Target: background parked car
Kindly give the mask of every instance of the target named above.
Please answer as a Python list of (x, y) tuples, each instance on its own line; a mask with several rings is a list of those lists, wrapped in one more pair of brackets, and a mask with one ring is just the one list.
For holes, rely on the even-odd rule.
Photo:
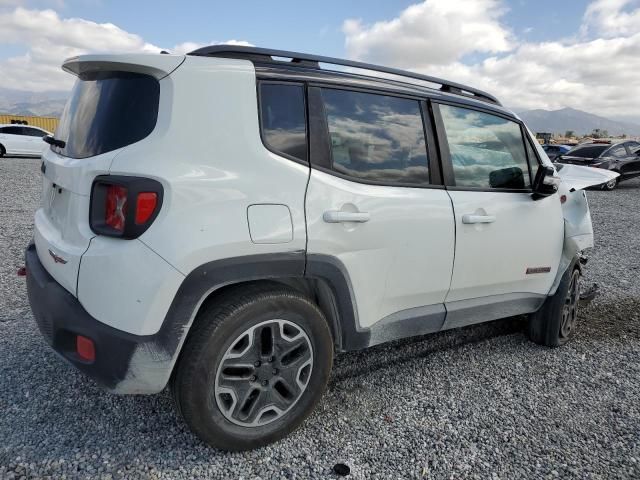
[(541, 146), (545, 151), (550, 160), (554, 160), (560, 155), (564, 154), (570, 151), (572, 147), (567, 145), (546, 144)]
[(40, 156), (48, 146), (41, 138), (51, 133), (37, 127), (21, 125), (4, 124), (6, 125), (0, 125), (0, 158), (4, 155), (19, 155)]
[(620, 176), (604, 184), (602, 188), (608, 190), (613, 190), (620, 181), (626, 180), (640, 175), (640, 143), (635, 141), (628, 141), (615, 144), (603, 143), (591, 143), (579, 145), (574, 148), (567, 153), (559, 156), (554, 160), (558, 163), (580, 165), (611, 170), (621, 174)]

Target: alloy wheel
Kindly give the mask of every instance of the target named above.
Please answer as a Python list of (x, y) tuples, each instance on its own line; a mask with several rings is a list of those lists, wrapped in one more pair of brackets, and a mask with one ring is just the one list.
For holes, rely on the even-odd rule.
[(578, 309), (580, 293), (580, 275), (577, 270), (573, 272), (563, 307), (562, 312), (562, 318), (560, 330), (560, 338), (564, 340), (568, 338), (573, 329), (574, 329), (578, 314)]
[(247, 427), (254, 427), (268, 424), (283, 416), (297, 403), (307, 387), (313, 366), (313, 351), (311, 341), (302, 328), (287, 320), (273, 319), (258, 324), (247, 329), (234, 340), (223, 356), (216, 373), (215, 386), (215, 399), (220, 410), (227, 419), (235, 424)]

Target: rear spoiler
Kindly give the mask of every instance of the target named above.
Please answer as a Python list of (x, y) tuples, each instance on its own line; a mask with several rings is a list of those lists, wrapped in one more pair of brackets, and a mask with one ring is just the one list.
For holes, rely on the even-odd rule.
[(84, 55), (68, 58), (63, 62), (62, 69), (67, 72), (77, 76), (87, 72), (104, 71), (122, 71), (147, 74), (153, 76), (159, 80), (169, 75), (181, 65), (185, 59), (185, 55), (153, 54), (93, 54), (89, 55)]

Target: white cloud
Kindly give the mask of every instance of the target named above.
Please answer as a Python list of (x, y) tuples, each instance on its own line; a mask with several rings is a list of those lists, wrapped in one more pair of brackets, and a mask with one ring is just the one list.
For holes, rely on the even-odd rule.
[(467, 1), (443, 0), (427, 0), (420, 4), (413, 5), (404, 10), (398, 17), (391, 20), (378, 22), (372, 25), (363, 25), (360, 20), (346, 20), (343, 25), (346, 41), (347, 52), (353, 58), (365, 58), (385, 64), (393, 63), (401, 67), (420, 67), (424, 65), (445, 64), (455, 60), (468, 53), (477, 52), (497, 53), (508, 51), (512, 46), (511, 32), (498, 22), (505, 10), (498, 0), (471, 0)]
[[(98, 23), (78, 18), (62, 18), (53, 10), (32, 10), (18, 7), (11, 10), (0, 9), (0, 44), (14, 44), (25, 47), (26, 53), (0, 61), (0, 86), (7, 88), (33, 91), (66, 90), (72, 85), (74, 78), (61, 70), (60, 66), (63, 60), (69, 57), (90, 52), (102, 52), (106, 51), (114, 53), (135, 52), (158, 52), (163, 49), (145, 41), (139, 35), (128, 32), (110, 23)], [(177, 53), (185, 53), (203, 45), (191, 42), (185, 42), (167, 50)], [(247, 42), (232, 40), (227, 43), (247, 45)]]
[(618, 35), (631, 35), (640, 32), (640, 0), (595, 0), (588, 6), (584, 16), (583, 23), (582, 32), (587, 33), (593, 31), (601, 35), (608, 37), (614, 37)]
[[(500, 3), (482, 1), (485, 11), (477, 10), (474, 0), (446, 0), (446, 9), (436, 7), (444, 0), (428, 0), (403, 11), (397, 18), (367, 26), (352, 20), (345, 21), (346, 48), (351, 57), (410, 69), (464, 83), (484, 89), (497, 96), (504, 104), (517, 108), (538, 108), (555, 109), (568, 106), (607, 116), (622, 117), (640, 117), (640, 26), (634, 23), (640, 16), (640, 6), (633, 11), (628, 8), (637, 2), (625, 0), (597, 0), (588, 7), (581, 30), (573, 38), (550, 42), (533, 43), (514, 38), (500, 22), (503, 9)], [(465, 55), (474, 53), (491, 56), (470, 65), (463, 62)], [(471, 10), (473, 21), (456, 25), (454, 18), (468, 19)], [(598, 31), (601, 38), (592, 38), (590, 32)], [(450, 30), (426, 26), (448, 25)]]

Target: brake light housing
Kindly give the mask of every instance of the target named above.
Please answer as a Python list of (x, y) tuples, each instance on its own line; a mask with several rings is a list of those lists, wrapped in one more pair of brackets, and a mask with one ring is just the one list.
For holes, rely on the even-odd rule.
[(149, 228), (157, 216), (162, 206), (163, 194), (163, 188), (161, 183), (155, 180), (142, 177), (111, 175), (102, 175), (95, 178), (92, 187), (90, 205), (90, 226), (93, 232), (100, 235), (129, 239), (137, 238)]

